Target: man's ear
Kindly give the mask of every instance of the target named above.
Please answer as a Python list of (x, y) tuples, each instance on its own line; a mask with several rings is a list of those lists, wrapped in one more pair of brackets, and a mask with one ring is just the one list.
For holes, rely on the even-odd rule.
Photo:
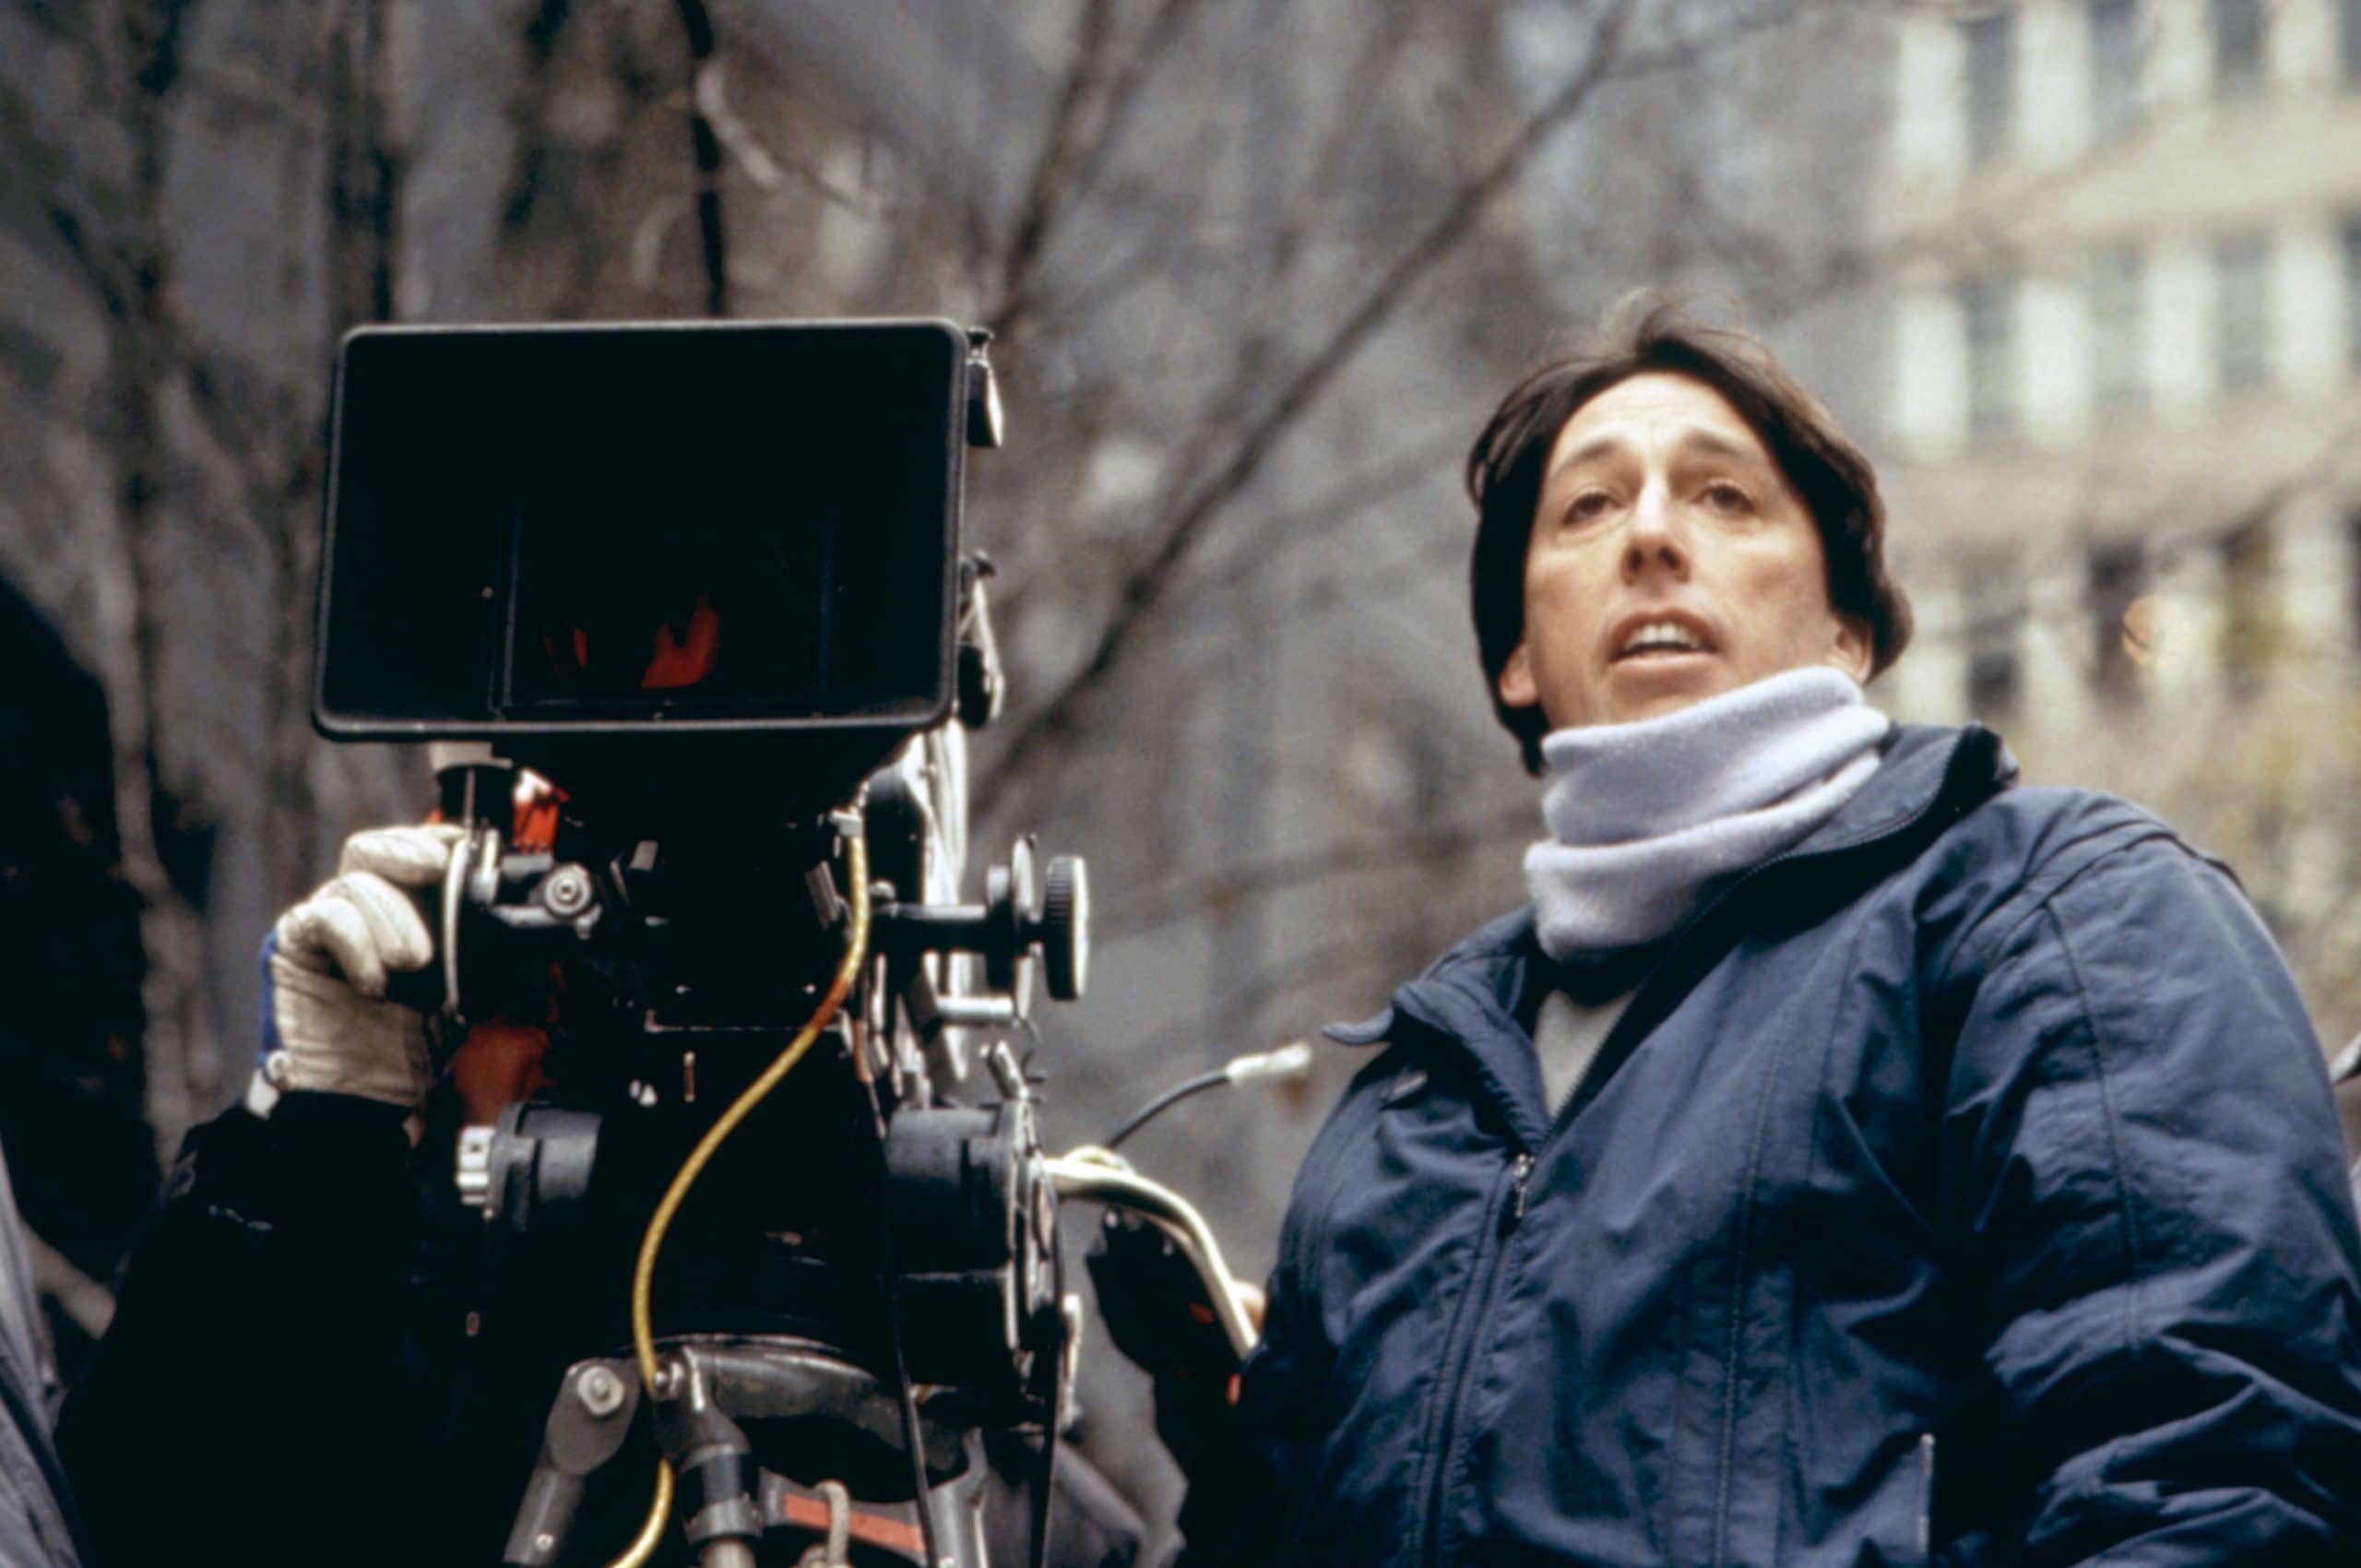
[(1496, 681), (1496, 690), (1501, 704), (1513, 709), (1536, 706), (1540, 698), (1532, 673), (1527, 642), (1521, 640), (1504, 663)]
[(1828, 664), (1847, 673), (1857, 683), (1867, 683), (1874, 662), (1874, 639), (1868, 623), (1860, 616), (1840, 613), (1835, 616), (1835, 630), (1825, 659)]

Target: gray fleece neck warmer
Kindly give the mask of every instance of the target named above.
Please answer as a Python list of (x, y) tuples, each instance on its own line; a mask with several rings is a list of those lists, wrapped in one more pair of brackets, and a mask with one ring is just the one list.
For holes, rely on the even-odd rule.
[(1874, 773), (1891, 720), (1867, 705), (1856, 682), (1831, 667), (1787, 671), (1657, 719), (1553, 731), (1541, 743), (1548, 778), (1542, 807), (1549, 836), (1527, 850), (1525, 868), (1543, 951), (1556, 960), (1651, 943), (1671, 932), (1694, 908), (1705, 883), (1770, 860), (1826, 822)]

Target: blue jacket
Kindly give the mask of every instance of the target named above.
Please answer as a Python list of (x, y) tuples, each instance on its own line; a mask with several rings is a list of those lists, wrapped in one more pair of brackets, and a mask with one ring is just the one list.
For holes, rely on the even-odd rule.
[(1418, 1564), (1801, 1565), (2361, 1563), (2361, 1254), (2320, 1050), (2282, 961), (2229, 875), (2138, 808), (2089, 792), (2009, 788), (2013, 767), (1989, 731), (1904, 729), (1865, 790), (1802, 845), (1724, 888), (1669, 942), (1562, 1114), (1548, 1115), (1521, 1010), (1536, 960), (1529, 911), (1489, 925), (1395, 995), (1386, 1015), (1335, 1038), (1377, 1047), (1306, 1157), (1282, 1234), (1264, 1342), (1246, 1369), (1229, 1472), (1195, 1486), (1182, 1521), (1196, 1559)]

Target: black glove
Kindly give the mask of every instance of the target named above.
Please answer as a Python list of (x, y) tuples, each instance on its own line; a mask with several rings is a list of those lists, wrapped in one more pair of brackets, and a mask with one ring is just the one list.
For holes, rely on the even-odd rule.
[(1222, 1387), (1240, 1364), (1199, 1275), (1172, 1238), (1156, 1224), (1111, 1211), (1105, 1216), (1098, 1241), (1086, 1257), (1109, 1336), (1123, 1354), (1160, 1382), (1171, 1377)]
[(1115, 1347), (1154, 1378), (1157, 1433), (1183, 1470), (1193, 1473), (1209, 1448), (1222, 1442), (1235, 1420), (1230, 1386), (1240, 1365), (1198, 1273), (1172, 1239), (1158, 1227), (1131, 1216), (1109, 1212), (1086, 1261), (1096, 1288), (1101, 1313)]

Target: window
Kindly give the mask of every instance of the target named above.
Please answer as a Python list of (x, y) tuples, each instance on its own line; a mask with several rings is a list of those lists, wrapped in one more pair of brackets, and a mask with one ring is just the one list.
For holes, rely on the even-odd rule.
[[(2093, 139), (2102, 144), (2118, 139), (2137, 126), (2141, 113), (2142, 42), (2139, 35), (2139, 0), (2090, 0), (2089, 12)], [(2360, 8), (2361, 0), (2352, 0)]]
[(2100, 411), (2118, 411), (2141, 407), (2146, 397), (2144, 269), (2139, 247), (2126, 244), (2103, 248), (2093, 257), (2088, 283), (2094, 404)]
[(1961, 25), (1965, 48), (1967, 141), (1971, 164), (1986, 163), (2004, 150), (2008, 136), (2012, 81), (2013, 18), (2011, 12), (1999, 11), (1966, 19)]
[(2252, 517), (2239, 524), (2222, 539), (2220, 549), (2224, 599), (2220, 652), (2225, 676), (2233, 689), (2249, 690), (2264, 678), (2280, 642), (2273, 537), (2268, 517)]
[(1979, 718), (2003, 718), (2014, 712), (2021, 687), (2020, 660), (2014, 648), (1996, 643), (1971, 650), (1967, 676), (1967, 697), (1970, 712)]
[(2226, 392), (2259, 386), (2267, 379), (2270, 362), (2271, 297), (2269, 269), (2270, 251), (2267, 235), (2248, 232), (2218, 240), (2214, 253), (2216, 361), (2219, 384)]
[(2092, 617), (2094, 683), (2102, 693), (2123, 696), (2136, 691), (2136, 671), (2150, 650), (2133, 636), (2126, 621), (2146, 588), (2147, 564), (2140, 540), (2114, 540), (2092, 546), (2086, 563), (2087, 604)]
[(1968, 423), (1971, 436), (1987, 436), (2008, 431), (2014, 422), (2015, 356), (2012, 326), (2013, 291), (2006, 280), (1987, 277), (1964, 279), (1959, 286), (1959, 300), (1964, 327)]
[(2361, 371), (2361, 214), (2345, 219), (2342, 235), (2346, 319), (2345, 331), (2347, 360), (2356, 369)]
[(2263, 0), (2212, 0), (2212, 38), (2215, 97), (2225, 101), (2255, 97), (2263, 84), (2266, 16)]
[(2357, 505), (2346, 514), (2346, 531), (2348, 609), (2350, 627), (2357, 649), (2361, 649), (2361, 505)]
[(1972, 549), (1956, 561), (1964, 612), (1965, 696), (1968, 711), (1978, 717), (2005, 719), (2018, 711), (2024, 689), (2023, 651), (2027, 612), (2022, 562), (1988, 549)]

